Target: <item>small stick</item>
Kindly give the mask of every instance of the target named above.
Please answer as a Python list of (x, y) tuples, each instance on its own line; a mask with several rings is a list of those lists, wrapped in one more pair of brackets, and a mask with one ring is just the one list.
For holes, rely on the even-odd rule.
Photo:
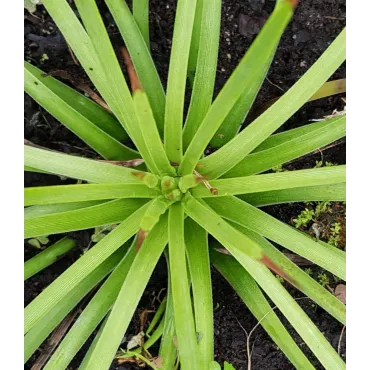
[(67, 45), (67, 46), (70, 54), (75, 65), (79, 65), (79, 63), (76, 58), (73, 51), (72, 50), (68, 42)]
[[(247, 336), (247, 348), (248, 366), (248, 370), (251, 370), (251, 356), (253, 351), (254, 343), (252, 346), (252, 350), (250, 350), (250, 338), (253, 333), (261, 323), (267, 316), (269, 314), (277, 308), (277, 306), (274, 306), (268, 311), (263, 316), (252, 329), (249, 334), (236, 317), (235, 317), (239, 325)], [(311, 299), (308, 297), (302, 297), (294, 299), (296, 301), (306, 299)]]
[(112, 111), (110, 108), (102, 98), (96, 93), (87, 85), (86, 84), (82, 84), (75, 87), (77, 87), (78, 88), (88, 95), (89, 95), (91, 99), (102, 107), (110, 113), (112, 113)]
[(320, 153), (322, 157), (322, 151), (328, 150), (329, 149), (340, 145), (346, 142), (344, 141), (346, 140), (342, 140), (328, 145), (324, 147), (313, 151), (305, 155), (294, 159), (283, 164), (286, 165), (292, 163), (296, 161), (312, 155)]
[(345, 328), (347, 327), (345, 326), (343, 326), (340, 336), (339, 340), (338, 345), (337, 351), (339, 356), (340, 356), (341, 347), (341, 343)]
[(31, 369), (32, 370), (41, 370), (52, 354), (73, 322), (76, 316), (80, 310), (80, 306), (75, 309), (75, 310), (68, 314), (65, 318), (54, 331), (47, 342), (46, 346)]

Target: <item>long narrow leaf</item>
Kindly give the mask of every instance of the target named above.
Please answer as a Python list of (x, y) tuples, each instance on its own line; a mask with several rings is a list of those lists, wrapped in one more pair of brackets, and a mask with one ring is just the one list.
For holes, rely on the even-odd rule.
[(28, 279), (40, 271), (49, 266), (58, 260), (62, 256), (76, 246), (76, 242), (72, 239), (67, 237), (65, 237), (60, 240), (47, 248), (32, 258), (26, 261), (24, 265), (24, 280)]
[(43, 82), (45, 78), (32, 73), (25, 67), (24, 74), (25, 91), (44, 108), (59, 121), (78, 136), (93, 149), (106, 159), (115, 160), (124, 160), (138, 158), (141, 156), (137, 152), (127, 147), (112, 137), (75, 109), (50, 89)]
[(188, 74), (194, 78), (193, 63), (195, 58), (196, 66), (195, 79), (193, 85), (192, 95), (183, 133), (183, 141), (184, 149), (186, 150), (211, 105), (213, 97), (214, 84), (217, 64), (219, 37), (220, 32), (221, 10), (221, 0), (214, 0), (210, 1), (198, 0), (192, 38), (191, 51), (189, 58), (189, 65)]
[[(136, 22), (125, 1), (117, 0), (104, 0), (108, 6), (110, 11), (114, 18), (124, 40), (127, 48), (131, 57), (141, 84), (148, 97), (160, 133), (163, 138), (163, 131), (165, 104), (165, 93), (154, 63), (150, 54), (149, 44), (146, 44), (146, 38), (140, 31), (141, 27)], [(140, 7), (146, 6), (147, 0), (135, 0), (135, 3), (140, 3)]]
[(331, 272), (345, 281), (345, 253), (337, 248), (329, 245), (322, 245), (304, 234), (272, 217), (260, 210), (234, 197), (215, 199), (208, 198), (206, 201), (220, 216), (247, 228), (287, 248)]
[(185, 210), (188, 216), (198, 223), (204, 229), (214, 236), (217, 240), (228, 248), (229, 245), (236, 245), (252, 258), (259, 260), (263, 259), (263, 252), (260, 246), (256, 243), (226, 222), (216, 213), (210, 208), (188, 194), (185, 204)]
[(179, 0), (177, 4), (173, 38), (172, 45), (168, 78), (166, 97), (165, 118), (164, 136), (165, 144), (165, 148), (168, 158), (172, 161), (180, 163), (182, 158), (183, 145), (182, 144), (182, 133), (184, 106), (186, 79), (189, 54), (193, 26), (195, 15), (197, 0)]
[(175, 345), (175, 338), (176, 334), (175, 329), (175, 322), (174, 317), (172, 296), (171, 281), (171, 273), (169, 263), (169, 259), (167, 251), (165, 253), (167, 263), (168, 281), (167, 304), (166, 303), (165, 318), (164, 327), (162, 337), (159, 351), (159, 355), (162, 359), (162, 370), (173, 370), (174, 366), (177, 356), (177, 349)]
[(276, 46), (266, 57), (264, 62), (259, 69), (251, 83), (251, 84), (246, 87), (242, 94), (220, 126), (210, 142), (210, 147), (218, 149), (234, 138), (237, 133), (238, 133), (252, 106), (264, 80), (267, 74), (276, 51)]
[(141, 131), (148, 150), (154, 161), (160, 175), (170, 175), (175, 176), (176, 172), (173, 167), (172, 168), (168, 159), (155, 122), (152, 110), (145, 92), (140, 89), (136, 89), (133, 94), (134, 103)]
[[(307, 102), (314, 101), (323, 98), (346, 92), (346, 79), (337, 79), (339, 80), (335, 80), (329, 81), (323, 84), (310, 98)], [(269, 101), (265, 104), (263, 105), (262, 109), (267, 109), (279, 99), (279, 97)]]
[(288, 141), (283, 144), (274, 147), (268, 150), (261, 151), (248, 155), (240, 162), (222, 177), (233, 177), (246, 176), (265, 171), (279, 165), (309, 153), (315, 150), (339, 139), (345, 136), (346, 132), (346, 118), (342, 116), (339, 120), (335, 119), (331, 124), (322, 128), (306, 134), (298, 138)]
[(237, 67), (208, 111), (196, 134), (188, 147), (178, 171), (182, 174), (188, 174), (192, 172), (206, 147), (220, 126), (242, 94), (247, 86), (251, 84), (256, 75), (263, 66), (265, 60), (276, 47), (282, 33), (292, 16), (293, 12), (292, 2), (283, 0), (279, 2), (276, 8), (251, 46)]
[(259, 207), (269, 205), (285, 203), (298, 202), (323, 201), (346, 201), (346, 183), (340, 183), (338, 184), (331, 185), (313, 186), (280, 190), (262, 192), (240, 195), (239, 198), (252, 205)]
[(119, 141), (126, 141), (129, 137), (115, 117), (106, 110), (84, 95), (53, 77), (49, 76), (44, 76), (42, 71), (25, 61), (25, 68), (36, 77), (50, 90), (76, 111), (86, 118), (95, 125), (112, 137)]
[(254, 121), (232, 140), (216, 152), (200, 161), (203, 166), (200, 172), (210, 178), (216, 178), (225, 173), (236, 165), (278, 128), (299, 109), (345, 60), (345, 41), (346, 33), (344, 29), (336, 39), (315, 63), (283, 97)]
[(298, 304), (271, 272), (264, 266), (248, 256), (244, 253), (235, 245), (229, 250), (242, 266), (247, 270), (257, 283), (266, 293), (288, 320), (326, 369), (345, 369), (345, 364), (338, 354), (320, 331)]
[(125, 222), (118, 226), (106, 236), (78, 260), (66, 271), (44, 290), (40, 294), (37, 298), (30, 303), (25, 309), (25, 332), (27, 332), (45, 315), (54, 307), (60, 303), (65, 297), (72, 290), (87, 276), (131, 237), (139, 228), (140, 221), (148, 206), (144, 206), (125, 219)]
[(267, 332), (282, 351), (289, 359), (296, 368), (304, 370), (314, 368), (294, 341), (275, 313), (261, 291), (255, 281), (245, 269), (231, 256), (226, 256), (211, 249), (211, 255), (212, 263), (216, 268), (225, 278), (230, 284), (256, 318)]
[(162, 216), (161, 219), (148, 235), (138, 252), (128, 273), (103, 329), (86, 364), (87, 369), (92, 370), (105, 370), (109, 368), (137, 306), (156, 264), (168, 240), (167, 225), (167, 216)]
[(122, 222), (126, 218), (147, 202), (145, 199), (124, 199), (120, 200), (115, 200), (98, 205), (64, 212), (49, 214), (43, 216), (30, 218), (25, 220), (25, 224), (24, 237), (27, 238), (80, 230)]
[[(320, 168), (292, 171), (277, 173), (257, 175), (216, 180), (210, 181), (212, 188), (217, 189), (218, 196), (226, 196), (238, 194), (254, 193), (266, 191), (286, 189), (322, 185), (328, 185), (346, 182), (345, 164), (341, 166), (332, 166)], [(213, 197), (215, 196), (202, 184), (192, 190), (193, 197), (201, 198)]]
[(213, 359), (213, 312), (212, 289), (208, 244), (207, 232), (203, 229), (192, 220), (188, 218), (185, 222), (185, 240), (186, 248), (189, 264), (194, 305), (194, 311), (196, 330), (200, 339), (198, 347), (203, 363), (208, 365)]
[(170, 207), (169, 214), (169, 222), (168, 226), (169, 234), (169, 262), (171, 274), (171, 284), (177, 342), (181, 366), (185, 370), (189, 370), (201, 368), (195, 326), (189, 284), (187, 274), (187, 268), (186, 253), (184, 237), (184, 211), (181, 203), (176, 203)]
[[(129, 97), (129, 90), (117, 59), (106, 29), (100, 14), (95, 0), (76, 0), (75, 2), (86, 29), (105, 73), (106, 78), (110, 83), (110, 93), (118, 99), (125, 98), (126, 111), (133, 106), (132, 98)], [(128, 132), (141, 154), (147, 166), (152, 172), (156, 172), (156, 168), (152, 163), (152, 159), (146, 148), (141, 131), (137, 129), (137, 117), (134, 110), (133, 113), (135, 120), (128, 120), (124, 119), (124, 122), (127, 127)]]
[(145, 41), (147, 45), (149, 49), (150, 44), (149, 35), (149, 0), (134, 0), (133, 3), (133, 15), (136, 22)]
[(79, 1), (77, 4), (85, 25), (89, 34), (85, 30), (66, 0), (47, 0), (42, 3), (55, 22), (86, 72), (126, 131), (132, 139), (143, 157), (148, 168), (156, 170), (151, 158), (147, 153), (141, 133), (141, 131), (136, 130), (137, 124), (137, 120), (131, 95), (111, 45), (104, 25), (102, 21), (94, 0), (84, 1)]
[(161, 194), (156, 189), (151, 189), (144, 184), (81, 184), (77, 185), (46, 186), (40, 187), (24, 188), (24, 206), (34, 205), (51, 204), (84, 201), (117, 199), (118, 198), (154, 198)]
[(188, 78), (191, 85), (193, 85), (197, 66), (198, 54), (199, 52), (200, 36), (202, 24), (202, 20), (203, 0), (197, 0), (195, 16), (193, 26), (192, 35), (189, 53), (188, 68)]
[(331, 119), (327, 119), (320, 121), (304, 125), (300, 127), (275, 134), (271, 135), (253, 150), (252, 153), (254, 153), (267, 150), (282, 144), (288, 141), (296, 139), (314, 131), (321, 129), (334, 122), (339, 120), (343, 117), (339, 116), (340, 117), (335, 117)]
[(146, 174), (143, 172), (127, 168), (80, 157), (60, 153), (41, 149), (29, 146), (24, 146), (24, 164), (39, 169), (52, 173), (72, 178), (84, 180), (89, 182), (100, 183), (121, 183), (125, 182), (142, 184), (141, 178)]
[(48, 336), (67, 315), (78, 303), (89, 292), (113, 269), (122, 258), (127, 249), (123, 246), (102, 263), (70, 291), (60, 303), (56, 305), (35, 325), (32, 328), (24, 337), (24, 361), (26, 362)]
[(275, 247), (260, 235), (253, 232), (239, 225), (235, 225), (236, 228), (258, 243), (271, 260), (279, 264), (290, 276), (294, 276), (296, 287), (300, 290), (315, 302), (322, 307), (334, 317), (345, 325), (346, 317), (346, 307), (342, 302), (325, 288), (303, 271), (295, 264)]
[(108, 312), (114, 303), (124, 280), (135, 257), (135, 251), (136, 241), (134, 241), (131, 246), (128, 252), (91, 300), (62, 341), (44, 368), (44, 370), (63, 370), (67, 368), (69, 363), (89, 337)]
[(75, 210), (89, 207), (104, 203), (104, 201), (88, 201), (84, 202), (67, 203), (59, 204), (54, 204), (40, 205), (28, 207), (24, 209), (24, 219), (43, 216), (58, 213)]

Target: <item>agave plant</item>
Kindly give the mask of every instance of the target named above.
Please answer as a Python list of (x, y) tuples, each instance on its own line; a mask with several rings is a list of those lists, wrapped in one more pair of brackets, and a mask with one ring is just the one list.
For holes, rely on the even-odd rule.
[[(269, 169), (297, 158), (339, 139), (345, 135), (345, 116), (334, 117), (277, 134), (273, 133), (319, 90), (345, 59), (345, 29), (316, 62), (287, 92), (250, 124), (239, 132), (240, 126), (252, 105), (268, 70), (281, 36), (293, 14), (297, 0), (277, 0), (275, 9), (219, 94), (213, 101), (220, 24), (221, 0), (178, 0), (167, 85), (164, 91), (150, 53), (148, 27), (148, 1), (134, 0), (132, 13), (124, 0), (105, 0), (124, 40), (124, 52), (131, 89), (127, 83), (94, 0), (75, 0), (80, 20), (66, 0), (43, 0), (43, 4), (59, 28), (100, 95), (91, 90), (91, 99), (25, 62), (25, 90), (37, 102), (98, 153), (91, 159), (56, 152), (30, 145), (25, 146), (25, 170), (79, 179), (78, 184), (25, 188), (25, 239), (118, 224), (34, 299), (25, 309), (25, 360), (27, 360), (54, 329), (85, 296), (104, 279), (45, 366), (47, 370), (65, 369), (95, 329), (99, 330), (79, 369), (104, 370), (110, 367), (158, 260), (163, 253), (167, 258), (169, 282), (167, 296), (151, 325), (155, 330), (143, 347), (147, 349), (160, 338), (160, 349), (155, 362), (144, 357), (147, 352), (133, 351), (154, 369), (174, 369), (178, 357), (183, 370), (220, 368), (213, 357), (213, 312), (210, 263), (228, 280), (263, 327), (297, 369), (315, 369), (283, 325), (265, 297), (269, 297), (326, 369), (343, 369), (344, 362), (319, 330), (275, 276), (279, 274), (339, 321), (345, 324), (345, 305), (286, 257), (272, 242), (282, 246), (345, 280), (345, 252), (314, 239), (258, 209), (264, 205), (304, 201), (340, 201), (345, 199), (345, 165), (277, 173), (266, 173)], [(27, 262), (26, 278), (38, 272), (75, 245), (69, 236)], [(189, 109), (184, 112), (184, 100), (187, 78), (191, 82), (192, 92)], [(210, 144), (213, 148), (212, 154), (206, 156), (205, 151)]]

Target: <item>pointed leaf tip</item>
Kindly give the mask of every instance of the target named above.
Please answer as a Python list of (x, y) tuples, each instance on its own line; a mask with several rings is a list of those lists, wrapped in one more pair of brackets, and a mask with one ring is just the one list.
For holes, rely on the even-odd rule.
[(294, 9), (298, 4), (299, 2), (299, 0), (287, 0), (287, 2), (291, 4)]

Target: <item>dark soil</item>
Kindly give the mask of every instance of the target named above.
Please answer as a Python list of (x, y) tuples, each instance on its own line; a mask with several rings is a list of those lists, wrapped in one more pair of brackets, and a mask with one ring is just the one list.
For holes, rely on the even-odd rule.
[[(255, 103), (257, 108), (271, 99), (278, 97), (299, 79), (341, 31), (345, 24), (345, 0), (312, 0), (301, 2), (291, 23), (284, 34), (268, 76)], [(274, 6), (274, 0), (223, 0), (222, 21), (216, 93), (219, 91), (251, 43)], [(246, 335), (238, 323), (249, 333), (257, 321), (221, 276), (214, 270), (213, 276), (214, 304), (218, 307), (215, 313), (215, 355), (217, 362), (230, 361), (238, 370), (247, 369)], [(47, 72), (63, 69), (79, 78), (87, 79), (80, 66), (75, 65), (64, 40), (51, 19), (41, 7), (33, 17), (25, 12), (25, 59)], [(91, 157), (96, 156), (85, 144), (42, 109), (29, 97), (25, 94), (25, 138), (35, 143), (52, 149)], [(162, 80), (166, 83), (176, 2), (171, 0), (164, 2), (151, 0), (151, 42), (152, 54)], [(82, 249), (89, 244), (91, 229), (72, 234), (78, 241), (78, 247), (64, 258), (25, 282), (25, 305), (29, 302), (79, 257)], [(252, 369), (276, 370), (293, 369), (293, 367), (260, 326), (252, 339), (253, 344)], [(307, 104), (284, 125), (281, 130), (293, 128), (332, 113), (334, 109), (342, 110), (344, 105), (339, 95)], [(142, 309), (153, 309), (159, 305), (155, 298), (167, 283), (164, 260), (160, 262), (143, 297), (128, 333), (132, 335), (138, 332), (139, 325), (138, 314)], [(323, 310), (308, 300), (301, 300), (300, 304), (324, 334), (332, 345), (337, 348), (342, 326)], [(316, 161), (322, 160), (341, 164), (345, 163), (345, 143), (336, 147), (289, 164), (288, 169), (310, 168), (314, 166)], [(288, 223), (304, 209), (304, 205), (289, 204), (281, 206), (267, 207), (266, 211), (283, 221)], [(25, 186), (55, 185), (63, 182), (59, 177), (25, 173)], [(115, 45), (120, 46), (122, 42), (106, 7), (101, 3), (101, 9)], [(323, 368), (308, 351), (307, 347), (287, 322), (283, 320), (299, 345), (308, 355), (317, 369)], [(25, 259), (31, 258), (37, 251), (25, 244)], [(77, 369), (85, 348), (77, 356), (69, 369)], [(342, 78), (346, 75), (344, 64), (331, 78)], [(112, 365), (112, 369), (135, 369), (134, 365)], [(25, 366), (28, 370), (35, 360), (35, 355)], [(345, 334), (341, 346), (341, 352), (345, 354)], [(298, 292), (289, 288), (296, 298), (302, 295)], [(253, 118), (253, 110), (247, 119), (246, 124)]]

